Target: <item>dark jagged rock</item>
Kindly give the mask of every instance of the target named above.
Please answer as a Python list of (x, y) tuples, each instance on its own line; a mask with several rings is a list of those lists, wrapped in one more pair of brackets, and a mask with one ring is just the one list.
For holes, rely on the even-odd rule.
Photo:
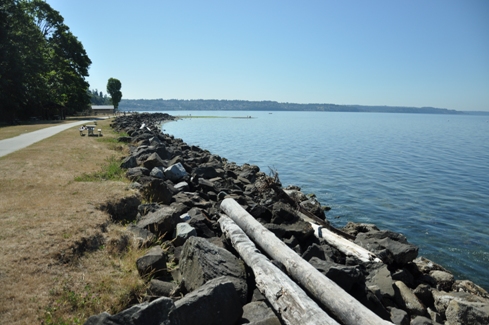
[(205, 166), (203, 165), (198, 167), (193, 171), (193, 175), (199, 177), (199, 178), (208, 179), (214, 178), (220, 176), (218, 172), (215, 167), (211, 166)]
[(278, 202), (273, 205), (272, 216), (271, 222), (274, 224), (278, 224), (278, 225), (286, 223), (289, 224), (293, 223), (299, 220), (299, 218), (293, 209), (288, 205), (282, 202)]
[(176, 286), (174, 283), (163, 281), (156, 279), (152, 279), (149, 284), (148, 290), (147, 291), (148, 295), (153, 296), (159, 297), (163, 296), (165, 297), (169, 297), (171, 293), (175, 288)]
[(132, 156), (129, 156), (125, 158), (121, 161), (120, 167), (125, 169), (137, 167), (138, 165), (138, 163), (136, 157)]
[(172, 184), (162, 179), (150, 177), (142, 178), (138, 181), (143, 182), (143, 186), (142, 193), (146, 200), (167, 205), (172, 202), (173, 195), (177, 193)]
[(299, 220), (291, 224), (274, 224), (270, 223), (264, 225), (267, 229), (274, 233), (278, 238), (289, 238), (293, 236), (300, 240), (306, 239), (309, 237), (313, 236), (314, 231), (311, 225), (301, 220)]
[(266, 207), (262, 205), (256, 204), (250, 208), (248, 212), (256, 219), (262, 222), (263, 223), (270, 223), (272, 218), (272, 212)]
[(391, 265), (402, 266), (412, 261), (417, 257), (418, 251), (418, 247), (408, 243), (406, 238), (401, 234), (390, 231), (373, 231), (366, 233), (358, 233), (356, 237), (355, 243), (376, 254), (386, 264)]
[(154, 212), (152, 212), (141, 218), (141, 220), (137, 223), (137, 227), (147, 229), (153, 233), (159, 236), (167, 234), (172, 235), (175, 227), (180, 221), (180, 216), (190, 209), (186, 206), (178, 203), (176, 203), (169, 206), (164, 206), (158, 210)]
[(409, 316), (407, 312), (401, 309), (395, 308), (391, 308), (390, 313), (390, 317), (392, 322), (396, 325), (410, 325), (410, 321)]
[(146, 229), (140, 228), (133, 224), (131, 224), (127, 226), (127, 230), (131, 233), (132, 233), (134, 237), (138, 247), (146, 247), (152, 243), (155, 239), (155, 235)]
[(312, 265), (322, 273), (341, 287), (346, 291), (350, 291), (355, 284), (363, 284), (365, 280), (362, 272), (356, 267), (341, 265), (334, 263), (335, 262), (321, 260), (316, 257), (314, 257), (308, 262)]
[(241, 317), (243, 311), (238, 294), (233, 283), (225, 278), (218, 278), (207, 282), (194, 291), (188, 294), (183, 298), (175, 302), (175, 309), (171, 312), (170, 317), (173, 324), (197, 325), (206, 324), (211, 324), (234, 325)]
[(145, 203), (147, 204), (142, 204), (138, 206), (138, 210), (139, 218), (146, 215), (151, 212), (154, 212), (160, 209), (161, 207), (159, 204), (155, 203)]
[(205, 239), (197, 237), (192, 237), (188, 239), (184, 245), (180, 263), (180, 268), (185, 284), (186, 289), (190, 291), (194, 290), (208, 281), (221, 276), (231, 276), (245, 280), (246, 276), (244, 264), (230, 252), (211, 243)]
[(149, 170), (151, 170), (156, 167), (165, 167), (166, 164), (155, 151), (150, 156), (149, 155), (142, 164), (143, 166)]
[(197, 235), (204, 238), (210, 238), (215, 236), (215, 234), (212, 230), (211, 221), (206, 218), (201, 209), (197, 208), (192, 208), (188, 213), (190, 217), (189, 224), (196, 229)]
[(279, 319), (274, 312), (272, 308), (267, 305), (264, 301), (255, 301), (247, 304), (243, 307), (243, 313), (241, 321), (242, 323), (244, 322), (248, 324), (273, 325), (282, 325)]
[(150, 170), (147, 169), (149, 168), (143, 167), (135, 167), (131, 168), (128, 168), (126, 172), (126, 176), (129, 180), (134, 181), (136, 181), (140, 179), (141, 177), (150, 175)]
[(372, 286), (376, 286), (379, 291), (381, 301), (389, 305), (388, 301), (389, 302), (394, 300), (395, 295), (395, 291), (393, 286), (394, 282), (391, 276), (391, 274), (386, 265), (378, 263), (370, 265), (368, 270), (368, 274), (366, 277), (366, 284), (368, 287)]
[(170, 313), (176, 308), (173, 302), (170, 298), (162, 297), (150, 303), (144, 303), (136, 305), (117, 314), (111, 315), (105, 312), (101, 314), (88, 318), (84, 325), (162, 325), (160, 324), (168, 325), (175, 324), (169, 318)]
[(311, 198), (309, 199), (301, 202), (300, 205), (303, 208), (314, 215), (323, 220), (327, 219), (326, 218), (324, 211), (319, 201), (315, 198)]
[(187, 223), (183, 222), (181, 222), (176, 225), (173, 243), (176, 246), (182, 246), (190, 237), (197, 236), (197, 230)]
[(139, 274), (144, 278), (151, 276), (152, 277), (156, 277), (163, 276), (167, 274), (167, 257), (165, 253), (160, 246), (155, 246), (148, 251), (148, 253), (138, 259), (136, 263)]

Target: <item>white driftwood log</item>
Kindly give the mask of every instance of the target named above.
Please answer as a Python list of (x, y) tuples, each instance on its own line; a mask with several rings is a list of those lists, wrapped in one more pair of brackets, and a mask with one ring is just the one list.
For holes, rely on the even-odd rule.
[(318, 238), (324, 239), (327, 243), (333, 246), (346, 255), (353, 256), (363, 262), (371, 262), (382, 263), (382, 261), (371, 252), (356, 244), (332, 232), (327, 229), (312, 222), (309, 222), (313, 228), (315, 236)]
[(293, 281), (279, 269), (271, 263), (269, 259), (259, 252), (254, 244), (237, 224), (224, 214), (219, 220), (220, 227), (227, 238), (231, 240), (233, 246), (248, 266), (253, 270), (257, 287), (262, 292), (285, 323), (290, 325), (303, 324), (314, 325), (318, 324), (333, 325), (340, 325), (325, 312)]
[(264, 227), (241, 207), (237, 202), (230, 198), (226, 198), (221, 204), (221, 210), (227, 215), (262, 249), (273, 259), (283, 264), (288, 272), (301, 286), (305, 288), (316, 298), (328, 308), (340, 321), (346, 325), (354, 325), (361, 324), (366, 325), (393, 324), (384, 320), (374, 313), (351, 296), (335, 283), (321, 273), (310, 264), (299, 256), (284, 243)]

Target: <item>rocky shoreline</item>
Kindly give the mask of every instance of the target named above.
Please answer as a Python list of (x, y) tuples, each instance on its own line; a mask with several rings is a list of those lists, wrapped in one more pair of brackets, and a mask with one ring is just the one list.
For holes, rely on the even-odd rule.
[[(104, 313), (88, 318), (85, 325), (119, 324), (288, 324), (284, 309), (273, 310), (271, 302), (258, 288), (251, 265), (246, 264), (223, 233), (219, 220), (222, 214), (221, 204), (224, 199), (233, 199), (260, 223), (317, 270), (336, 283), (342, 290), (382, 319), (395, 324), (489, 324), (489, 293), (469, 280), (455, 280), (453, 275), (441, 266), (418, 255), (418, 249), (401, 234), (379, 229), (374, 225), (350, 223), (338, 231), (328, 224), (325, 213), (328, 208), (323, 206), (312, 196), (307, 196), (294, 186), (283, 188), (277, 174), (267, 175), (256, 166), (246, 164), (239, 166), (207, 151), (161, 132), (160, 122), (174, 119), (169, 114), (147, 113), (117, 117), (111, 125), (116, 131), (126, 132), (129, 136), (118, 139), (129, 144), (132, 153), (120, 163), (138, 194), (104, 206), (114, 220), (129, 223), (126, 234), (120, 238), (121, 243), (131, 238), (140, 246), (150, 248), (147, 254), (138, 258), (137, 265), (139, 275), (148, 282), (148, 291), (145, 303), (135, 305), (115, 315)], [(364, 260), (332, 244), (321, 236), (321, 229), (329, 230), (346, 238), (354, 244), (369, 251), (376, 259)], [(317, 302), (338, 324), (346, 324), (335, 310), (331, 310)], [(286, 273), (287, 269), (281, 262), (272, 260), (273, 264)], [(314, 227), (307, 220), (315, 221), (320, 227)]]

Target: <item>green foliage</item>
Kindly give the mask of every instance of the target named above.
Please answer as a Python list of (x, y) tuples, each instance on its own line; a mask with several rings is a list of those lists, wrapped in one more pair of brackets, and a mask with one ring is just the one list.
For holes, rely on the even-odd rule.
[(107, 86), (107, 92), (110, 94), (112, 103), (113, 104), (115, 109), (117, 110), (120, 102), (122, 98), (122, 92), (120, 91), (121, 87), (121, 83), (118, 79), (112, 78), (111, 77), (108, 81)]
[(84, 78), (88, 76), (88, 69), (91, 63), (82, 45), (65, 24), (62, 16), (47, 3), (41, 0), (0, 0), (0, 120), (9, 121), (16, 119), (25, 119), (31, 116), (39, 116), (45, 118), (49, 118), (55, 115), (65, 116), (85, 109), (89, 103), (89, 97), (87, 93), (88, 85)]
[(94, 90), (88, 90), (88, 95), (90, 96), (90, 100), (91, 104), (96, 105), (110, 105), (111, 103), (111, 101), (109, 97), (101, 91), (99, 93), (97, 89), (92, 89)]
[(120, 160), (116, 156), (112, 156), (107, 159), (105, 164), (102, 167), (100, 171), (89, 174), (84, 173), (82, 176), (75, 177), (75, 181), (84, 182), (106, 181), (108, 180), (117, 181), (121, 181), (125, 180), (125, 170), (120, 167)]

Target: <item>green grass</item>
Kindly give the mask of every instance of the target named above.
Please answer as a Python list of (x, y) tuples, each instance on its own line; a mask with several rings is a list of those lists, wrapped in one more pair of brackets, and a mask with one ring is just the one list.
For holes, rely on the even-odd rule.
[(82, 182), (89, 182), (106, 181), (110, 180), (111, 181), (125, 181), (125, 170), (120, 167), (120, 160), (116, 156), (112, 156), (107, 158), (105, 163), (102, 167), (100, 171), (88, 174), (86, 173), (80, 176), (75, 177), (75, 181)]

